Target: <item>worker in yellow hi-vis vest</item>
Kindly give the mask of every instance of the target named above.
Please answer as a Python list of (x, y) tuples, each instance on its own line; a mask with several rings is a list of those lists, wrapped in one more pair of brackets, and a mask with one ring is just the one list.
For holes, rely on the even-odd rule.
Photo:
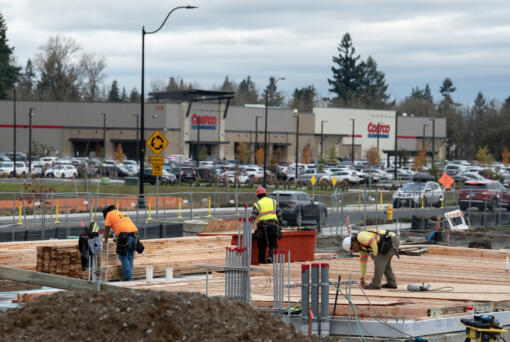
[[(362, 231), (345, 238), (342, 244), (344, 249), (348, 252), (359, 252), (360, 256), (360, 284), (365, 289), (380, 289), (382, 288), (397, 289), (397, 282), (391, 266), (391, 260), (394, 254), (399, 258), (398, 251), (400, 241), (396, 234), (387, 230), (377, 230), (371, 229), (366, 231)], [(369, 253), (374, 261), (374, 274), (370, 284), (366, 284), (365, 278)], [(384, 275), (388, 283), (381, 285), (381, 282), (383, 275)]]
[[(280, 227), (282, 223), (282, 217), (276, 200), (266, 197), (266, 191), (262, 186), (256, 189), (256, 195), (259, 200), (253, 204), (252, 217), (254, 221), (258, 219), (257, 228), (253, 236), (257, 240), (257, 244), (259, 251), (258, 259), (259, 263), (272, 263), (273, 259), (273, 250), (278, 249), (277, 239), (281, 239), (281, 231)], [(266, 258), (266, 250), (269, 246), (269, 252)]]

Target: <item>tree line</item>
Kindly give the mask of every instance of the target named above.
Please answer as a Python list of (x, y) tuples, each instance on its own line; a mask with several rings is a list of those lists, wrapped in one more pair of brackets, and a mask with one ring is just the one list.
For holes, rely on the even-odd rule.
[[(447, 136), (446, 147), (448, 159), (472, 159), (480, 148), (485, 148), (498, 159), (509, 144), (510, 122), (510, 96), (502, 105), (486, 98), (480, 91), (472, 105), (459, 104), (452, 98), (456, 88), (452, 80), (446, 76), (440, 87), (441, 99), (434, 99), (429, 85), (413, 87), (408, 96), (398, 101), (390, 96), (384, 72), (379, 69), (375, 59), (371, 55), (364, 59), (357, 53), (349, 33), (345, 33), (337, 47), (337, 54), (332, 56), (331, 77), (327, 79), (331, 96), (321, 98), (312, 84), (297, 88), (287, 99), (279, 89), (275, 77), (270, 77), (266, 86), (261, 91), (249, 74), (239, 82), (232, 81), (228, 75), (213, 90), (235, 92), (234, 105), (263, 104), (267, 101), (270, 106), (286, 106), (302, 112), (313, 112), (313, 107), (320, 106), (377, 109), (392, 109), (400, 113), (406, 113), (420, 116), (447, 117)], [(24, 67), (18, 66), (14, 53), (14, 47), (10, 46), (7, 37), (7, 24), (0, 13), (0, 99), (11, 99), (15, 87), (17, 98), (21, 100), (136, 102), (140, 102), (140, 94), (136, 87), (128, 90), (115, 79), (109, 84), (105, 84), (107, 63), (105, 57), (86, 51), (73, 39), (59, 36), (52, 37), (40, 47), (34, 57), (27, 60)], [(178, 77), (172, 76), (165, 79), (153, 80), (150, 86), (151, 92), (182, 90), (201, 87), (197, 84)]]

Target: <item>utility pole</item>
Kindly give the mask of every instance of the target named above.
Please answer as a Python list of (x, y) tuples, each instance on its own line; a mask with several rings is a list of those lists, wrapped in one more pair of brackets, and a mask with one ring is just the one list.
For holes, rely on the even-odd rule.
[(320, 147), (321, 145), (320, 158), (322, 162), (323, 159), (323, 126), (324, 122), (327, 122), (327, 120), (321, 120), (321, 130)]
[(139, 116), (138, 114), (134, 114), (132, 115), (136, 117), (136, 159), (139, 163), (140, 162), (140, 158), (139, 133)]
[(263, 117), (261, 116), (256, 116), (255, 119), (255, 142), (254, 155), (255, 155), (258, 149), (258, 119)]
[(28, 161), (29, 165), (29, 176), (31, 173), (31, 154), (32, 150), (31, 146), (32, 142), (32, 117), (34, 116), (35, 108), (29, 108), (29, 115), (28, 113), (29, 119), (29, 144), (28, 149), (29, 153), (29, 157)]
[(355, 139), (354, 141), (355, 135), (355, 119), (350, 119), (352, 122), (352, 150), (351, 155), (352, 165), (354, 165), (354, 161), (355, 157), (354, 155), (355, 151), (355, 144), (354, 146)]
[(103, 158), (106, 159), (106, 113), (101, 113), (99, 114), (103, 116), (103, 156), (104, 154)]
[[(16, 177), (16, 149), (16, 124), (17, 126), (16, 119), (16, 84), (14, 84), (13, 89), (13, 176)], [(30, 154), (28, 157), (29, 157), (30, 160)]]
[(295, 182), (297, 182), (298, 172), (298, 168), (299, 148), (299, 121), (300, 119), (298, 115), (293, 115), (296, 119), (296, 129), (295, 156)]
[(423, 127), (422, 143), (422, 150), (425, 150), (425, 130), (427, 126), (429, 126), (428, 124), (424, 124)]
[(196, 156), (196, 166), (199, 167), (200, 157), (200, 124), (201, 116), (197, 116), (198, 121), (197, 126), (197, 137)]
[(377, 152), (379, 155), (379, 146), (380, 130), (380, 122), (378, 122), (377, 125)]
[(435, 152), (435, 119), (430, 119), (428, 120), (432, 121), (432, 166), (434, 166)]

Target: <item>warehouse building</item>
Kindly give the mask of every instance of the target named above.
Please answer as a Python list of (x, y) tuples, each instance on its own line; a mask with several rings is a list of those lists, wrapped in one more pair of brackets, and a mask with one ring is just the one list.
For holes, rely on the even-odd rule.
[[(268, 160), (294, 162), (296, 154), (296, 141), (298, 145), (299, 160), (303, 160), (305, 150), (310, 150), (311, 160), (330, 157), (332, 150), (337, 158), (351, 159), (353, 149), (356, 159), (364, 159), (364, 152), (374, 146), (378, 146), (383, 159), (394, 153), (396, 140), (399, 153), (405, 151), (412, 155), (422, 150), (423, 146), (430, 152), (433, 140), (437, 160), (444, 157), (446, 134), (446, 120), (396, 115), (395, 111), (348, 109), (342, 108), (314, 108), (314, 113), (297, 113), (293, 110), (269, 107), (267, 111), (268, 117), (267, 128)], [(14, 130), (16, 134), (16, 151), (28, 153), (29, 137), (31, 131), (32, 146), (44, 146), (49, 154), (64, 156), (103, 156), (112, 160), (119, 147), (128, 158), (136, 160), (140, 129), (140, 105), (131, 103), (42, 102), (38, 101), (18, 101), (15, 107), (13, 101), (0, 101), (0, 111), (2, 119), (0, 126), (0, 152), (12, 152), (14, 143)], [(162, 155), (180, 154), (190, 157), (196, 156), (199, 147), (210, 156), (221, 159), (233, 159), (241, 143), (248, 148), (253, 161), (257, 147), (263, 147), (266, 109), (261, 105), (231, 106), (228, 101), (206, 102), (196, 101), (166, 102), (156, 99), (160, 102), (145, 104), (145, 140), (158, 129), (170, 143)]]

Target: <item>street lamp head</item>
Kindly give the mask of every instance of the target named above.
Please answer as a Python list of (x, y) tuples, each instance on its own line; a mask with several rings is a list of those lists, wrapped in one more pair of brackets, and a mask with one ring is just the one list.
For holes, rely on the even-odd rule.
[(30, 107), (29, 110), (29, 116), (34, 116), (36, 109), (37, 108), (34, 108)]
[(189, 9), (195, 9), (199, 7), (197, 6), (193, 6), (189, 5), (184, 8)]

